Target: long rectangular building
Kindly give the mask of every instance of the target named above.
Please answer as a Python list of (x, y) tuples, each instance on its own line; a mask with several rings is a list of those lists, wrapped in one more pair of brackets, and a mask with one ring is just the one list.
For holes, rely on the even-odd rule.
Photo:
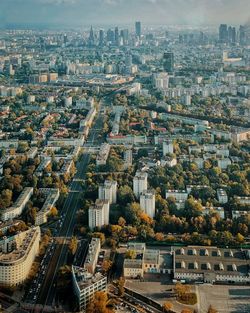
[(250, 250), (224, 249), (215, 247), (189, 246), (187, 247), (182, 247), (174, 248), (173, 253), (173, 267), (174, 279), (179, 280), (184, 280), (188, 282), (196, 282), (194, 281), (209, 283), (231, 283), (250, 284)]

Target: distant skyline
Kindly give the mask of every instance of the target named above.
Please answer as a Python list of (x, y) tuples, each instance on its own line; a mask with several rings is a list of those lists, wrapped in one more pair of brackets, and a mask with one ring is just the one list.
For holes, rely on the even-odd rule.
[(5, 27), (9, 25), (18, 25), (22, 26), (37, 25), (61, 27), (76, 27), (89, 25), (112, 24), (131, 24), (138, 20), (145, 24), (179, 25), (183, 24), (196, 26), (203, 25), (216, 25), (222, 23), (226, 23), (235, 25), (246, 24), (250, 19), (250, 0), (0, 0), (0, 27)]

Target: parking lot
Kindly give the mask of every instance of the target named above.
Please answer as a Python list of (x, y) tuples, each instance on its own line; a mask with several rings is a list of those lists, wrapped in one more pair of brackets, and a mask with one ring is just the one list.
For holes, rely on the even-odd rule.
[(230, 286), (208, 285), (205, 284), (197, 286), (198, 305), (198, 309), (200, 313), (207, 313), (207, 308), (211, 305), (221, 313), (250, 313), (250, 286)]

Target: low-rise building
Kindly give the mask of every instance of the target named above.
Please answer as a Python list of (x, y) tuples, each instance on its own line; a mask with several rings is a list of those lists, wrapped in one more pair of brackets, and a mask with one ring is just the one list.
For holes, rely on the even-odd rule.
[(6, 221), (10, 219), (13, 219), (21, 215), (26, 205), (30, 199), (33, 194), (33, 187), (25, 187), (21, 194), (19, 196), (15, 203), (10, 207), (3, 210), (2, 209), (1, 215), (1, 219), (4, 221)]
[(167, 190), (166, 193), (166, 200), (168, 197), (172, 197), (177, 201), (186, 201), (188, 197), (188, 192), (185, 190)]
[(99, 153), (97, 156), (96, 161), (96, 165), (98, 166), (102, 165), (106, 165), (107, 160), (109, 155), (110, 149), (110, 145), (106, 143), (105, 143), (101, 145)]
[(59, 189), (57, 188), (53, 189), (47, 188), (41, 188), (39, 191), (43, 193), (45, 195), (46, 199), (40, 211), (38, 212), (37, 213), (35, 219), (35, 225), (41, 225), (47, 222), (48, 216), (50, 214), (51, 210), (55, 205), (55, 204), (59, 198), (60, 194)]
[(219, 203), (224, 204), (228, 202), (228, 197), (226, 191), (223, 189), (218, 189), (217, 192), (217, 196)]
[(245, 283), (249, 284), (250, 280), (250, 270), (249, 266), (250, 262), (249, 254), (249, 250), (225, 249), (215, 247), (189, 246), (187, 247), (183, 247), (173, 248), (173, 267), (174, 279), (179, 280), (184, 280), (187, 282), (194, 282), (196, 281), (208, 283)]

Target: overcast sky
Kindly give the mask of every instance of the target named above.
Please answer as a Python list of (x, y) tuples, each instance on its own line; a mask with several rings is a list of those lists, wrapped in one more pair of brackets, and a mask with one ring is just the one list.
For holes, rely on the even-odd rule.
[(140, 20), (146, 24), (164, 24), (168, 25), (179, 24), (202, 25), (213, 25), (221, 23), (244, 24), (250, 19), (250, 0), (0, 0), (0, 26), (11, 24), (31, 25), (42, 24), (47, 24), (61, 26), (80, 26), (94, 24), (123, 24), (134, 23), (135, 20)]

